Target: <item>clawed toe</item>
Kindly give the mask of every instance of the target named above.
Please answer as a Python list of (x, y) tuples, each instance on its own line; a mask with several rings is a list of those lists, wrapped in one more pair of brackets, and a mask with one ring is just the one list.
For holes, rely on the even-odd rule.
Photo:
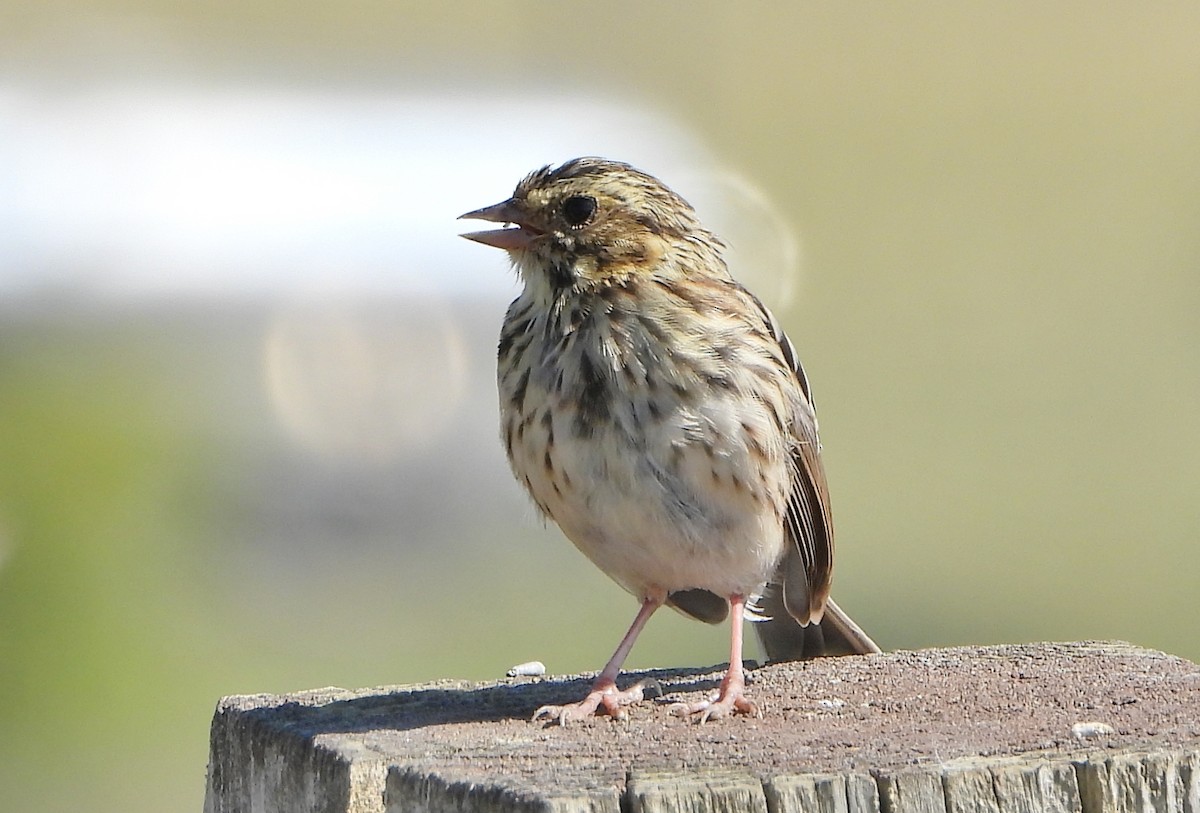
[(654, 690), (659, 697), (662, 693), (661, 685), (656, 680), (649, 679), (639, 682), (624, 691), (618, 690), (615, 685), (594, 689), (582, 700), (577, 703), (560, 705), (546, 705), (537, 709), (532, 718), (533, 723), (542, 720), (564, 726), (570, 723), (587, 719), (594, 715), (606, 715), (619, 720), (626, 716), (625, 707), (643, 700), (647, 689)]
[(670, 708), (670, 713), (680, 717), (693, 717), (698, 724), (703, 724), (711, 720), (719, 720), (739, 714), (760, 718), (762, 714), (758, 706), (747, 698), (741, 691), (729, 693), (723, 696), (718, 693), (708, 699), (693, 703), (675, 703)]
[(531, 719), (532, 722), (545, 721), (565, 727), (570, 722), (586, 719), (595, 713), (598, 703), (590, 703), (591, 695), (585, 700), (575, 704), (555, 705), (544, 705), (537, 709)]

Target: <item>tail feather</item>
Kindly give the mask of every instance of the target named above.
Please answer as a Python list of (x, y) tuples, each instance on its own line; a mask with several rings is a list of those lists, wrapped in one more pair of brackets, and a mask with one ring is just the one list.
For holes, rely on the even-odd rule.
[(784, 605), (782, 591), (777, 585), (769, 585), (758, 603), (765, 619), (753, 624), (770, 661), (804, 660), (819, 657), (879, 653), (881, 649), (832, 599), (825, 602), (824, 613), (820, 622), (801, 626), (790, 616)]

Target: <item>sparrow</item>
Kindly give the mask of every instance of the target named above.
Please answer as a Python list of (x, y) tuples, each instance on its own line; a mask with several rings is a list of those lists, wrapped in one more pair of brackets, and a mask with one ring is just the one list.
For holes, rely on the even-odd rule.
[(772, 661), (879, 652), (879, 648), (830, 598), (834, 543), (833, 524), (811, 389), (792, 343), (768, 308), (732, 276), (723, 257), (724, 243), (702, 225), (693, 207), (659, 180), (625, 163), (587, 156), (529, 173), (506, 201), (461, 215), (502, 226), (461, 236), (506, 251), (524, 287), (507, 310), (497, 348), (501, 435), (512, 471), (543, 515), (553, 521), (583, 554), (641, 603), (634, 621), (581, 702), (538, 708), (533, 718), (567, 723), (601, 713), (621, 717), (626, 706), (645, 697), (643, 683), (621, 691), (615, 680), (641, 629), (663, 604), (714, 625), (732, 617), (729, 665), (715, 694), (696, 703), (675, 705), (673, 712), (701, 721), (761, 712), (747, 696), (743, 660), (743, 619), (749, 617)]

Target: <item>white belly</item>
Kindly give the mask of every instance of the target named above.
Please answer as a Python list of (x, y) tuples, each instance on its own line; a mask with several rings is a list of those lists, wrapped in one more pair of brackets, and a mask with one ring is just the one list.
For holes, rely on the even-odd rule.
[(530, 421), (511, 459), (514, 470), (539, 505), (587, 557), (623, 587), (641, 598), (649, 591), (702, 588), (723, 596), (754, 593), (769, 578), (782, 553), (783, 483), (788, 474), (785, 450), (781, 447), (765, 461), (754, 455), (744, 435), (743, 422), (762, 428), (769, 423), (767, 415), (737, 415), (727, 405), (718, 402), (702, 405), (699, 412), (676, 410), (660, 421), (617, 420), (583, 436), (574, 430), (575, 415), (562, 412), (546, 423)]

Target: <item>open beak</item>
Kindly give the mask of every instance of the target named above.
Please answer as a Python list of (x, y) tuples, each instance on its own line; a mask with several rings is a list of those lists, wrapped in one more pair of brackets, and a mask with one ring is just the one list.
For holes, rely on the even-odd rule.
[(510, 251), (527, 248), (533, 239), (542, 233), (522, 222), (522, 215), (511, 199), (501, 203), (463, 214), (458, 219), (473, 219), (505, 224), (514, 224), (517, 228), (505, 228), (465, 233), (462, 237), (480, 243)]

